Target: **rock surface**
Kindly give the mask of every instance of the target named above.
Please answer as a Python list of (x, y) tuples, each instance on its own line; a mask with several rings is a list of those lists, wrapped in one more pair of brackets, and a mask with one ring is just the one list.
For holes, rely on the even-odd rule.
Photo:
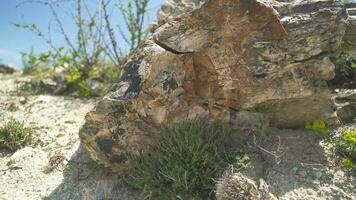
[(11, 74), (15, 72), (16, 70), (15, 69), (11, 67), (6, 65), (0, 64), (0, 73), (7, 74)]
[(172, 16), (170, 20), (162, 23), (144, 43), (130, 58), (124, 68), (120, 79), (102, 101), (98, 103), (95, 109), (86, 116), (86, 122), (80, 132), (80, 137), (93, 159), (115, 171), (125, 170), (130, 164), (127, 158), (128, 154), (137, 153), (145, 147), (154, 137), (160, 124), (191, 119), (199, 117), (207, 117), (225, 121), (236, 127), (240, 127), (239, 120), (241, 112), (259, 116), (255, 124), (264, 127), (269, 124), (273, 126), (286, 127), (303, 126), (305, 122), (320, 119), (325, 120), (332, 124), (337, 122), (326, 81), (334, 77), (334, 65), (328, 57), (341, 48), (347, 24), (347, 17), (341, 4), (330, 0), (286, 1), (269, 1), (271, 4), (258, 0), (212, 0), (208, 1), (168, 1), (168, 4), (182, 5), (182, 9), (166, 11), (167, 15)]
[(191, 12), (199, 7), (206, 2), (208, 2), (208, 0), (166, 0), (165, 2), (158, 11), (157, 16), (159, 25), (160, 24), (162, 24), (178, 16), (186, 13)]
[(345, 89), (343, 90), (337, 90), (333, 98), (335, 102), (337, 115), (341, 121), (341, 122), (346, 123), (351, 122), (349, 121), (355, 120), (356, 114), (356, 89)]

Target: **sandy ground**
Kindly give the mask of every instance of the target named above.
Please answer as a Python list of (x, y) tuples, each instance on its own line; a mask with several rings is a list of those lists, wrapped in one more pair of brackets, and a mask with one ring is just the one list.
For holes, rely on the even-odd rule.
[(43, 199), (106, 199), (110, 198), (119, 199), (133, 199), (132, 194), (123, 187), (120, 182), (118, 177), (107, 172), (100, 166), (96, 165), (88, 156), (80, 144), (78, 136), (78, 132), (84, 121), (85, 114), (91, 110), (95, 104), (94, 100), (86, 100), (68, 97), (44, 95), (29, 96), (25, 97), (16, 95), (16, 80), (21, 80), (24, 78), (16, 76), (0, 74), (0, 126), (12, 118), (24, 122), (26, 126), (34, 128), (36, 138), (40, 138), (40, 144), (35, 146), (30, 146), (19, 150), (12, 154), (0, 153), (0, 199), (28, 200)]
[[(46, 199), (111, 199), (130, 200), (139, 199), (135, 193), (127, 189), (122, 183), (117, 175), (112, 174), (94, 163), (88, 156), (80, 144), (78, 136), (78, 131), (83, 123), (85, 114), (95, 106), (95, 100), (84, 100), (67, 97), (44, 95), (29, 96), (25, 97), (16, 95), (16, 79), (24, 79), (13, 75), (0, 75), (0, 126), (12, 118), (22, 121), (28, 126), (34, 128), (37, 137), (41, 141), (39, 145), (26, 147), (19, 150), (12, 154), (0, 153), (0, 199), (19, 199), (23, 200)], [(356, 199), (356, 185), (355, 176), (341, 168), (330, 146), (324, 142), (314, 133), (303, 130), (279, 130), (275, 129), (267, 138), (250, 143), (251, 147), (256, 150), (251, 155), (254, 168), (243, 172), (253, 178), (263, 178), (270, 186), (269, 190), (280, 199), (308, 200), (313, 199), (341, 199)], [(356, 129), (356, 124), (348, 124), (335, 130), (334, 134), (340, 133), (345, 129)]]
[[(354, 173), (341, 167), (340, 158), (336, 156), (332, 145), (321, 138), (317, 133), (305, 130), (272, 130), (268, 136), (262, 139), (249, 143), (254, 152), (251, 156), (253, 168), (242, 173), (256, 180), (263, 178), (269, 186), (269, 191), (275, 195), (278, 199), (285, 200), (339, 200), (343, 199), (352, 200), (356, 199), (356, 181)], [(356, 129), (356, 124), (349, 124), (335, 129), (332, 134), (337, 134), (342, 132), (346, 129)]]

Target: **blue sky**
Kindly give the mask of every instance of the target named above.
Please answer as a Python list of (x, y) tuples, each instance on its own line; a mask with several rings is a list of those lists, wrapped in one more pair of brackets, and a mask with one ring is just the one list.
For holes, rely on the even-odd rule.
[[(40, 4), (31, 3), (23, 4), (19, 7), (15, 7), (25, 0), (0, 0), (0, 62), (18, 67), (21, 67), (21, 59), (20, 52), (23, 51), (28, 52), (33, 45), (35, 52), (42, 52), (48, 50), (49, 48), (44, 41), (29, 31), (15, 27), (11, 23), (36, 23), (46, 34), (49, 24), (52, 26), (51, 36), (56, 45), (63, 45), (65, 44), (62, 37), (56, 29), (54, 20), (48, 7)], [(62, 14), (60, 17), (65, 27), (66, 31), (71, 35), (75, 35), (75, 27), (72, 21), (68, 15)], [(150, 0), (149, 11), (150, 20), (154, 22), (157, 10), (164, 0)], [(113, 15), (113, 24), (123, 24), (123, 18), (119, 15)], [(83, 0), (94, 7), (97, 0)], [(72, 4), (66, 4), (61, 8), (66, 9), (74, 8)], [(123, 40), (118, 43), (123, 45)], [(120, 0), (124, 2), (128, 0)], [(116, 2), (119, 0), (113, 0)], [(126, 49), (126, 46), (122, 47)]]

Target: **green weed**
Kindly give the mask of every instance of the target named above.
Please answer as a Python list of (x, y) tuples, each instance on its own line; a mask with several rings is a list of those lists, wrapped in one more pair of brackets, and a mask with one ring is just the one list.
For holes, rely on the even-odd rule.
[(33, 140), (33, 130), (30, 128), (25, 127), (24, 124), (16, 120), (12, 119), (6, 123), (3, 127), (0, 127), (0, 148), (6, 149), (12, 151), (12, 152), (25, 146), (30, 144)]
[(322, 137), (327, 138), (329, 135), (329, 131), (326, 123), (322, 120), (316, 120), (312, 122), (306, 122), (305, 124), (305, 128), (309, 130), (313, 131), (320, 134)]
[(342, 154), (345, 157), (342, 163), (343, 163), (343, 166), (347, 168), (356, 169), (356, 130), (351, 130), (353, 131), (347, 131), (343, 133), (343, 138), (344, 144), (343, 144), (339, 147)]

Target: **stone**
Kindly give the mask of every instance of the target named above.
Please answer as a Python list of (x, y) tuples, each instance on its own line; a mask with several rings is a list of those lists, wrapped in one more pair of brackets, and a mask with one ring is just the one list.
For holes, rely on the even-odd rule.
[(317, 179), (320, 179), (322, 176), (323, 175), (321, 171), (317, 170), (319, 171), (315, 171), (314, 173), (314, 177)]
[(235, 130), (238, 130), (249, 133), (255, 133), (264, 132), (270, 127), (270, 123), (267, 116), (264, 115), (260, 113), (252, 112), (241, 111), (241, 112), (232, 113), (234, 114), (231, 119), (231, 128)]
[(18, 111), (20, 109), (18, 105), (14, 102), (12, 102), (8, 105), (7, 109), (12, 112)]
[(15, 72), (16, 70), (15, 69), (11, 67), (6, 65), (0, 64), (0, 73), (7, 74), (11, 74)]
[(307, 171), (303, 169), (302, 169), (298, 171), (298, 175), (303, 178), (307, 177), (308, 175)]
[[(221, 120), (249, 132), (263, 131), (267, 126), (288, 127), (303, 127), (306, 121), (325, 120), (335, 116), (333, 104), (326, 80), (333, 79), (335, 67), (329, 58), (342, 47), (348, 18), (343, 14), (344, 7), (331, 0), (286, 1), (240, 0), (223, 0), (197, 1), (189, 0), (170, 1), (160, 10), (169, 20), (162, 18), (152, 30), (153, 34), (146, 39), (140, 47), (131, 54), (122, 70), (121, 76), (108, 93), (86, 117), (86, 122), (80, 132), (81, 139), (93, 159), (114, 171), (126, 170), (130, 168), (129, 154), (138, 154), (158, 135), (161, 124), (190, 120), (194, 118), (206, 117), (213, 120)], [(248, 122), (256, 116), (256, 120), (246, 124), (241, 122)], [(177, 10), (172, 10), (174, 5), (178, 5)]]
[(94, 78), (88, 78), (86, 81), (87, 85), (89, 89), (93, 95), (99, 95), (103, 93), (104, 93), (104, 88), (105, 88), (102, 82)]
[(19, 102), (19, 103), (23, 105), (27, 103), (28, 101), (27, 97), (20, 97)]
[(66, 89), (66, 83), (65, 76), (62, 74), (58, 74), (52, 77), (43, 79), (39, 81), (39, 86), (40, 90), (46, 93), (55, 94), (59, 94), (63, 93)]
[(334, 94), (333, 99), (335, 103), (336, 107), (336, 112), (339, 119), (343, 122), (350, 122), (354, 120), (356, 116), (356, 90), (354, 89), (347, 89), (343, 90), (340, 90)]
[(158, 10), (157, 14), (158, 22), (161, 24), (174, 18), (178, 16), (194, 10), (201, 6), (204, 3), (208, 1), (209, 0), (166, 0), (162, 7)]

